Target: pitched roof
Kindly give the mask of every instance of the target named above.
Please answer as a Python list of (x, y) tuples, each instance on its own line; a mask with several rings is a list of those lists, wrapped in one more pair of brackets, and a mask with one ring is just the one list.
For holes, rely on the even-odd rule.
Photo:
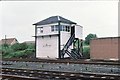
[(5, 43), (10, 45), (15, 39), (17, 42), (18, 42), (16, 38), (6, 38), (8, 39), (4, 39), (0, 40), (0, 44), (4, 44)]
[(64, 18), (60, 16), (53, 16), (51, 17), (50, 17), (41, 21), (34, 24), (32, 25), (43, 25), (47, 24), (56, 23), (60, 21), (60, 22), (70, 24), (76, 24), (76, 23)]

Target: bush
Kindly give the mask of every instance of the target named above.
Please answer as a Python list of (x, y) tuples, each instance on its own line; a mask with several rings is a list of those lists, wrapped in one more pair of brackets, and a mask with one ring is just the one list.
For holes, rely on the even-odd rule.
[(20, 45), (20, 49), (18, 50), (24, 50), (28, 48), (27, 44), (25, 43), (21, 43)]
[(22, 44), (17, 43), (15, 45), (14, 43), (11, 47), (14, 51), (18, 51), (27, 49), (27, 47), (28, 47), (26, 43), (20, 43)]
[(16, 44), (12, 44), (14, 45), (8, 47), (2, 46), (0, 46), (0, 53), (1, 51), (3, 55), (1, 56), (4, 58), (22, 58), (20, 57), (25, 58), (26, 58), (30, 56), (34, 57), (31, 55), (34, 55), (35, 51), (35, 45), (34, 44), (30, 44), (22, 43), (21, 44), (17, 43)]
[(8, 54), (13, 52), (13, 50), (9, 47), (5, 47), (3, 46), (1, 50), (0, 48), (1, 53), (2, 51), (2, 56), (4, 56), (8, 55)]
[(10, 46), (11, 45), (6, 44), (2, 44), (1, 47), (5, 47), (6, 48)]
[(19, 45), (21, 44), (17, 43), (15, 44), (14, 44), (10, 47), (15, 51), (16, 51), (20, 49)]
[(90, 47), (88, 46), (84, 46), (83, 51), (83, 57), (86, 58), (90, 58)]
[(29, 50), (30, 49), (35, 49), (35, 44), (27, 44)]
[(5, 57), (10, 58), (18, 58), (22, 57), (23, 58), (29, 56), (29, 55), (34, 53), (34, 50), (32, 49), (28, 49), (24, 50), (18, 51), (11, 53), (10, 53)]
[(2, 56), (4, 57), (2, 58), (13, 58), (14, 54), (15, 53), (10, 53)]

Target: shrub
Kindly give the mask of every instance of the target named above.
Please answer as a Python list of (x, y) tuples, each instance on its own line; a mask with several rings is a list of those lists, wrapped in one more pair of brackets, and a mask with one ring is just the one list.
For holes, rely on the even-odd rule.
[(15, 45), (14, 43), (11, 47), (14, 51), (18, 51), (27, 49), (27, 44), (25, 43), (20, 43), (22, 44), (17, 43)]
[(83, 57), (86, 58), (90, 58), (90, 47), (88, 46), (84, 46), (83, 51)]
[(25, 43), (20, 43), (22, 44), (17, 43), (15, 44), (11, 45), (13, 46), (6, 47), (2, 46), (4, 47), (0, 46), (0, 53), (1, 51), (3, 55), (1, 56), (4, 58), (22, 58), (20, 57), (25, 58), (26, 58), (35, 54), (32, 53), (35, 53), (35, 45), (33, 44), (29, 44), (29, 45)]
[(29, 50), (30, 49), (35, 49), (35, 44), (27, 44)]
[(19, 45), (21, 44), (17, 43), (15, 44), (14, 44), (10, 47), (15, 51), (16, 51), (20, 49)]
[(2, 52), (2, 56), (4, 56), (8, 55), (8, 54), (13, 52), (13, 50), (9, 47), (2, 47), (2, 49), (0, 51)]
[(28, 48), (27, 44), (25, 43), (21, 43), (20, 45), (20, 49), (18, 50), (24, 50)]
[(27, 49), (25, 50), (17, 51), (9, 54), (10, 57), (11, 55), (11, 58), (18, 58), (22, 57), (23, 58), (29, 56), (29, 55), (34, 53), (34, 50), (32, 49)]

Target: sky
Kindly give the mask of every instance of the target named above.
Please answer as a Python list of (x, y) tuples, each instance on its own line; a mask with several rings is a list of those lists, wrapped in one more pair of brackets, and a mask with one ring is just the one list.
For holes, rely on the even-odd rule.
[(34, 40), (34, 36), (33, 38), (35, 32), (34, 31), (35, 26), (31, 24), (33, 24), (37, 22), (47, 18), (51, 16), (55, 16), (58, 15), (77, 23), (78, 24), (82, 26), (83, 26), (83, 39), (90, 33), (96, 34), (99, 37), (114, 37), (118, 36), (118, 1), (114, 0), (116, 1), (1, 1), (0, 4), (0, 39), (5, 38), (5, 34), (7, 37), (8, 38), (13, 38), (13, 37), (17, 38), (19, 42), (29, 41)]

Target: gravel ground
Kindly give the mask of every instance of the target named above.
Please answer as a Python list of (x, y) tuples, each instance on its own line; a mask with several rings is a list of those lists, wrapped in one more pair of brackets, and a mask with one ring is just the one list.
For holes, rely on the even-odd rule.
[(116, 65), (100, 65), (86, 64), (76, 64), (70, 63), (72, 64), (66, 63), (68, 64), (62, 63), (49, 63), (45, 62), (47, 63), (43, 62), (45, 63), (41, 62), (24, 62), (16, 61), (18, 62), (8, 61), (2, 61), (3, 65), (1, 66), (0, 67), (3, 68), (13, 68), (22, 69), (26, 69), (41, 70), (55, 71), (68, 72), (78, 72), (76, 73), (85, 72), (92, 72), (97, 73), (112, 74), (120, 74), (120, 66)]

